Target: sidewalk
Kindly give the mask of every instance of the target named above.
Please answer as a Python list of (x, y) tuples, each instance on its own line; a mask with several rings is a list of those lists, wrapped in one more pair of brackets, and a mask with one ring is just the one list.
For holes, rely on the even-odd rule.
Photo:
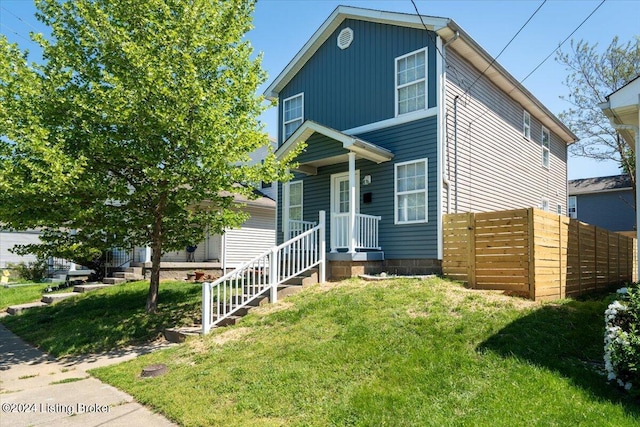
[(128, 426), (175, 426), (171, 422), (134, 401), (133, 397), (90, 376), (86, 371), (90, 369), (130, 360), (140, 355), (157, 349), (166, 348), (173, 345), (165, 342), (127, 349), (102, 355), (92, 355), (72, 358), (56, 359), (30, 346), (0, 324), (0, 425), (16, 427), (23, 426)]

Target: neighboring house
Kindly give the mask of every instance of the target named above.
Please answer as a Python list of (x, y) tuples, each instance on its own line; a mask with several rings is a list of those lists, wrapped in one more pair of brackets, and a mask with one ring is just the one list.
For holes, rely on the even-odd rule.
[[(222, 234), (208, 234), (202, 242), (194, 242), (195, 250), (190, 254), (186, 249), (164, 253), (161, 259), (161, 276), (166, 278), (171, 277), (184, 277), (185, 273), (195, 270), (203, 270), (211, 273), (215, 273), (238, 267), (269, 249), (275, 245), (275, 227), (276, 197), (275, 186), (270, 183), (261, 183), (256, 192), (258, 197), (252, 200), (236, 195), (235, 202), (241, 205), (246, 205), (242, 209), (250, 216), (241, 227), (236, 229), (228, 229)], [(131, 265), (151, 268), (151, 252), (149, 248), (138, 248), (134, 249)], [(268, 153), (268, 147), (267, 144), (250, 154), (251, 160), (248, 165), (262, 162)], [(272, 148), (276, 149), (276, 141), (270, 137)], [(126, 257), (121, 259), (128, 265)]]
[(632, 183), (628, 175), (617, 175), (613, 176), (579, 179), (569, 181), (568, 217), (575, 218), (583, 222), (613, 231), (634, 233), (635, 227), (635, 209), (633, 189)]
[(0, 269), (5, 268), (10, 264), (18, 264), (22, 262), (27, 263), (36, 261), (36, 257), (33, 255), (18, 255), (11, 252), (11, 250), (17, 245), (37, 244), (40, 243), (39, 237), (40, 233), (34, 230), (22, 231), (16, 231), (0, 230)]
[(281, 243), (311, 226), (321, 209), (327, 212), (327, 244), (333, 277), (348, 276), (362, 271), (421, 274), (440, 271), (443, 254), (442, 218), (445, 213), (498, 210), (536, 206), (566, 215), (567, 146), (578, 138), (451, 19), (339, 6), (265, 91), (268, 98), (278, 100), (279, 158), (306, 142), (292, 181), (278, 185), (277, 240)]
[[(631, 149), (635, 151), (635, 164), (640, 166), (640, 75), (622, 87), (608, 96), (605, 103), (600, 104), (600, 107), (609, 119), (612, 125), (625, 140)], [(636, 225), (640, 220), (640, 211), (636, 211)], [(636, 229), (639, 244), (640, 246), (640, 230)], [(639, 170), (636, 169), (636, 184), (638, 181)], [(640, 188), (636, 188), (636, 198), (640, 199), (638, 192)], [(640, 249), (637, 256), (640, 262)]]

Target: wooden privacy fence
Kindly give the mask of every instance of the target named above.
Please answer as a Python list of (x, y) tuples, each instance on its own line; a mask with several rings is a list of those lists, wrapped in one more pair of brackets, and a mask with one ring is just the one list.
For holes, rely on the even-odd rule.
[(531, 208), (497, 212), (448, 214), (443, 217), (444, 244), (443, 273), (449, 277), (466, 282), (473, 288), (507, 290), (518, 292), (536, 300), (545, 300), (571, 297), (637, 280), (636, 249), (635, 239), (583, 223), (577, 220), (536, 209)]

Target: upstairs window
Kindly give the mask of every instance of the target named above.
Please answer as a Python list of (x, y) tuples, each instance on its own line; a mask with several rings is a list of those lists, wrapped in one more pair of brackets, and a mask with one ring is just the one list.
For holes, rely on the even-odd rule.
[(531, 119), (530, 114), (526, 111), (524, 111), (523, 118), (523, 135), (528, 139), (530, 139), (531, 135)]
[(400, 115), (420, 110), (426, 109), (427, 90), (426, 79), (426, 48), (403, 56), (396, 59), (396, 115)]
[(542, 127), (542, 138), (541, 142), (542, 146), (542, 166), (549, 169), (550, 157), (550, 134), (548, 130), (544, 127)]
[(304, 115), (304, 94), (301, 93), (292, 97), (285, 99), (283, 103), (283, 133), (284, 137), (283, 140), (285, 140), (303, 123)]

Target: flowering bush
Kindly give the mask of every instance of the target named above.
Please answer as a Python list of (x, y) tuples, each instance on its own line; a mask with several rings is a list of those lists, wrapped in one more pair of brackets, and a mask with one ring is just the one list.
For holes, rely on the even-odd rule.
[(617, 291), (618, 300), (612, 302), (605, 312), (604, 358), (608, 381), (614, 381), (626, 390), (635, 395), (640, 395), (640, 288), (622, 288)]

